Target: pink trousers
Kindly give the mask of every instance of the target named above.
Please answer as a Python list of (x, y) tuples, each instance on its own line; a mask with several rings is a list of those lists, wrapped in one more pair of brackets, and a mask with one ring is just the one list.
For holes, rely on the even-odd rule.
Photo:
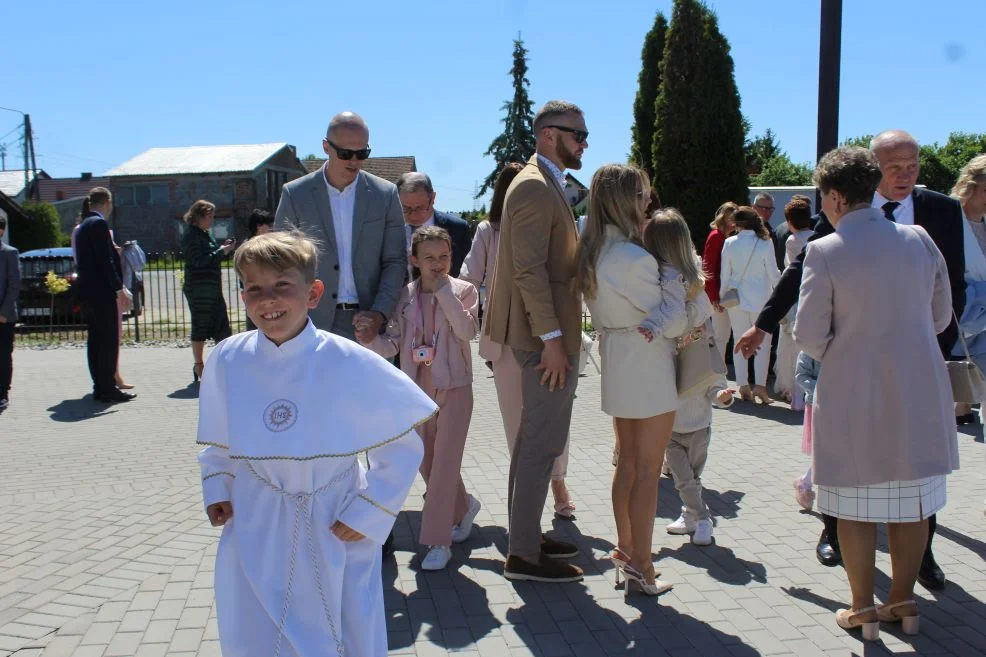
[(461, 464), (473, 406), (473, 393), (471, 385), (445, 390), (437, 390), (433, 387), (429, 369), (423, 366), (419, 369), (418, 384), (439, 406), (439, 414), (417, 429), (424, 443), (424, 454), (419, 470), (426, 484), (427, 494), (422, 513), (419, 542), (427, 546), (451, 546), (452, 527), (460, 522), (468, 509), (468, 497), (461, 475)]

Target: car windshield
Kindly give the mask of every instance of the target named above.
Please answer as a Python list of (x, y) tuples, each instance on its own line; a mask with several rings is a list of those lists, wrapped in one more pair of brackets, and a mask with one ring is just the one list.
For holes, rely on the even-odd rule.
[(65, 276), (74, 272), (75, 265), (73, 259), (70, 257), (43, 257), (37, 258), (21, 259), (20, 264), (22, 278), (44, 277), (49, 270), (60, 276)]

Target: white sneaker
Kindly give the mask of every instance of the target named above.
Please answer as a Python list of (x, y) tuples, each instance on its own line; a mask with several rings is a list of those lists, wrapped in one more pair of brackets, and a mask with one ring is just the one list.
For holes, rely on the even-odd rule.
[(692, 541), (695, 545), (706, 546), (712, 544), (713, 524), (711, 519), (705, 519), (697, 522), (694, 532), (692, 536)]
[(454, 526), (452, 530), (452, 543), (460, 543), (466, 541), (469, 537), (472, 531), (474, 521), (481, 508), (481, 502), (470, 494), (469, 497), (469, 506), (467, 511), (459, 525)]
[(697, 525), (696, 521), (682, 514), (677, 520), (667, 525), (666, 528), (667, 532), (671, 534), (678, 535), (690, 534), (696, 531)]
[(451, 549), (447, 546), (430, 546), (426, 555), (422, 561), (421, 568), (427, 571), (435, 571), (444, 569), (450, 560), (451, 554)]

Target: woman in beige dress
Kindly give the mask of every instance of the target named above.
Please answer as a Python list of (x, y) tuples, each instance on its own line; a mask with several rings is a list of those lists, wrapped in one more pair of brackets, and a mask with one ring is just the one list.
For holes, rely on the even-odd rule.
[[(882, 176), (874, 154), (862, 148), (839, 148), (821, 158), (813, 178), (822, 193), (822, 208), (836, 232), (808, 244), (794, 333), (797, 346), (821, 364), (812, 413), (813, 467), (819, 511), (838, 518), (839, 541), (852, 595), (852, 608), (837, 611), (836, 622), (845, 629), (862, 627), (864, 639), (878, 639), (880, 621), (901, 623), (906, 634), (918, 632), (918, 607), (912, 595), (928, 537), (928, 517), (945, 507), (945, 476), (959, 465), (950, 381), (935, 335), (948, 327), (952, 313), (950, 286), (944, 258), (923, 228), (893, 223), (870, 204)], [(886, 523), (893, 577), (885, 605), (874, 607), (876, 523)]]
[(649, 200), (649, 182), (645, 173), (634, 166), (612, 164), (601, 167), (593, 177), (589, 197), (588, 217), (578, 251), (576, 283), (584, 297), (600, 340), (602, 410), (613, 417), (619, 455), (612, 490), (618, 544), (611, 557), (615, 565), (647, 595), (656, 595), (671, 588), (670, 584), (656, 580), (657, 573), (651, 560), (654, 522), (661, 465), (671, 436), (677, 400), (674, 363), (674, 339), (686, 330), (684, 281), (678, 272), (658, 265), (657, 260), (640, 245), (640, 228)]

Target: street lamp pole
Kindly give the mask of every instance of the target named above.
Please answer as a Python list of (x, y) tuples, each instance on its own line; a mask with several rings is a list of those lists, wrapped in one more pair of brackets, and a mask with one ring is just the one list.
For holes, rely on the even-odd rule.
[(840, 77), (842, 0), (821, 0), (818, 97), (817, 140), (817, 159), (838, 146), (838, 130)]

